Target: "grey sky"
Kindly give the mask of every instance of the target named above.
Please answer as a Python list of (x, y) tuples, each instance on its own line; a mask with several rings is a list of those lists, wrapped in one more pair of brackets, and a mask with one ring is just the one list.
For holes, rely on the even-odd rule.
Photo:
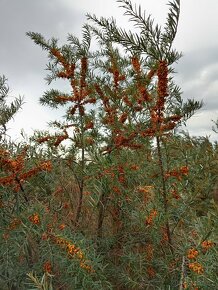
[[(98, 16), (115, 17), (119, 25), (131, 29), (131, 25), (123, 15), (123, 10), (118, 7), (118, 3), (114, 0), (35, 0), (0, 0), (0, 73), (7, 76), (12, 96), (21, 95), (25, 97), (25, 104), (21, 113), (15, 117), (15, 121), (10, 123), (9, 133), (17, 138), (22, 127), (28, 133), (32, 133), (34, 129), (40, 129), (45, 128), (47, 122), (54, 119), (62, 114), (39, 105), (38, 101), (43, 92), (49, 88), (44, 80), (46, 74), (45, 68), (47, 62), (46, 53), (33, 43), (25, 34), (28, 31), (41, 32), (46, 38), (57, 37), (62, 43), (66, 41), (68, 32), (80, 37), (82, 25), (85, 21), (85, 12), (94, 13)], [(217, 120), (218, 116), (218, 40), (217, 36), (218, 22), (218, 0), (181, 0), (181, 13), (178, 31), (174, 46), (178, 50), (183, 52), (183, 56), (176, 67), (177, 72), (176, 79), (182, 90), (184, 98), (194, 98), (199, 100), (203, 99), (205, 107), (193, 117), (188, 123), (189, 132), (194, 135), (210, 135), (212, 140), (217, 140), (218, 136), (211, 131), (212, 124), (211, 119)], [(142, 8), (147, 11), (147, 15), (151, 14), (157, 23), (164, 24), (167, 11), (167, 0), (132, 0), (132, 3), (141, 4)]]

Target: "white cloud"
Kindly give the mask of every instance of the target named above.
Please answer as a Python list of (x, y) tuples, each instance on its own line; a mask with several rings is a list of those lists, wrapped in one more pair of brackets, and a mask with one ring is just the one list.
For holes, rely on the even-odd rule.
[(210, 112), (202, 110), (201, 111), (195, 114), (191, 119), (187, 121), (187, 125), (184, 129), (189, 131), (190, 135), (193, 136), (200, 136), (209, 137), (212, 142), (217, 141), (218, 139), (218, 134), (212, 131), (212, 128), (213, 124), (212, 120), (216, 121), (218, 114), (218, 110), (210, 111)]

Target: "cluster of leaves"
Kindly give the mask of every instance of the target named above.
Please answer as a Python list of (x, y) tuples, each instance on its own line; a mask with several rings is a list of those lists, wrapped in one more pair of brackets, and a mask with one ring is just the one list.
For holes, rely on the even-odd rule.
[(17, 98), (12, 102), (9, 104), (7, 104), (7, 100), (9, 96), (9, 88), (7, 84), (7, 80), (4, 75), (2, 76), (0, 76), (0, 140), (5, 136), (7, 129), (6, 125), (13, 117), (21, 107), (23, 102), (23, 100), (21, 97)]
[[(0, 188), (1, 196), (0, 213), (1, 255), (0, 288), (8, 289), (78, 289), (216, 289), (217, 242), (216, 227), (217, 206), (212, 197), (213, 186), (216, 182), (218, 153), (217, 143), (211, 144), (207, 138), (192, 138), (186, 134), (177, 134), (178, 128), (203, 105), (193, 100), (183, 101), (179, 87), (174, 84), (172, 64), (181, 56), (172, 46), (177, 30), (180, 8), (180, 0), (169, 2), (170, 9), (164, 29), (153, 25), (153, 20), (142, 13), (141, 8), (134, 8), (129, 0), (119, 0), (126, 13), (140, 30), (139, 35), (117, 28), (115, 21), (88, 15), (94, 25), (84, 24), (82, 43), (75, 36), (69, 35), (67, 44), (59, 48), (57, 39), (45, 40), (41, 34), (29, 32), (31, 39), (47, 51), (50, 61), (47, 67), (50, 73), (47, 77), (49, 83), (57, 79), (62, 79), (68, 82), (71, 88), (70, 93), (49, 89), (40, 100), (41, 104), (56, 108), (63, 107), (66, 111), (63, 121), (55, 121), (50, 124), (55, 130), (54, 134), (47, 132), (36, 132), (28, 144), (16, 145), (1, 143), (0, 154)], [(92, 37), (97, 38), (100, 49), (94, 52), (90, 50)]]

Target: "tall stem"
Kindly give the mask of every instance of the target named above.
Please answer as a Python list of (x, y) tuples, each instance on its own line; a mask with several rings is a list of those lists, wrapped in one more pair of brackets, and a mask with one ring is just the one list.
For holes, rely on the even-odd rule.
[(156, 136), (157, 147), (158, 155), (158, 160), (160, 168), (162, 185), (162, 191), (163, 199), (164, 211), (166, 218), (166, 226), (167, 236), (169, 243), (171, 251), (173, 253), (172, 240), (169, 223), (168, 214), (168, 206), (167, 195), (166, 184), (164, 174), (163, 161), (161, 147), (160, 140), (160, 136)]
[(77, 226), (78, 225), (81, 214), (83, 201), (84, 183), (84, 178), (85, 160), (85, 151), (84, 134), (84, 121), (82, 116), (80, 114), (81, 132), (81, 145), (82, 149), (81, 156), (81, 178), (79, 184), (79, 201), (77, 209), (76, 218), (75, 222)]
[(23, 196), (26, 203), (29, 204), (29, 201), (26, 195), (25, 191), (19, 178), (16, 176), (15, 179), (18, 184), (20, 188), (23, 193)]
[(104, 191), (101, 196), (101, 198), (99, 202), (99, 208), (98, 221), (97, 232), (97, 236), (98, 238), (102, 238), (102, 233), (104, 232), (102, 232), (104, 217), (106, 204), (107, 202), (107, 193)]

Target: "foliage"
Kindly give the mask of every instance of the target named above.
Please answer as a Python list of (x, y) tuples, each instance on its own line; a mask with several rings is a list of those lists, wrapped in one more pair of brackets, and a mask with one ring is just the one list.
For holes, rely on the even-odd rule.
[(7, 104), (7, 100), (9, 97), (9, 88), (7, 84), (7, 80), (4, 75), (2, 76), (0, 76), (0, 140), (2, 139), (5, 134), (7, 130), (6, 125), (13, 117), (21, 107), (23, 100), (21, 97), (17, 98), (12, 102), (9, 104)]
[[(180, 125), (186, 122), (203, 104), (192, 100), (183, 101), (180, 88), (174, 83), (172, 64), (182, 56), (172, 46), (177, 30), (180, 8), (180, 0), (169, 1), (169, 14), (164, 28), (153, 25), (154, 21), (143, 13), (140, 7), (134, 8), (129, 0), (119, 0), (120, 5), (125, 9), (125, 13), (141, 32), (136, 34), (117, 28), (115, 21), (88, 15), (89, 23), (84, 25), (82, 41), (70, 34), (67, 44), (59, 47), (57, 39), (46, 40), (40, 33), (28, 32), (28, 36), (48, 54), (49, 59), (47, 80), (49, 84), (57, 79), (63, 79), (70, 84), (70, 93), (52, 89), (45, 92), (40, 101), (42, 105), (65, 109), (64, 120), (51, 122), (54, 132), (35, 132), (28, 144), (1, 144), (0, 166), (1, 216), (1, 263), (0, 288), (9, 289), (204, 289), (215, 289), (217, 282), (217, 231), (216, 226), (217, 206), (215, 196), (218, 168), (218, 147), (206, 138), (194, 138), (179, 131)], [(96, 51), (90, 51), (92, 38), (97, 39), (100, 48)]]

